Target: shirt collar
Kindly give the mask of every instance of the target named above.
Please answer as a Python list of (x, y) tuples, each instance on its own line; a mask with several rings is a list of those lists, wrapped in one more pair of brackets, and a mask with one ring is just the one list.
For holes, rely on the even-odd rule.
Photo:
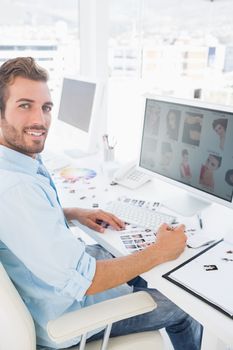
[(16, 151), (2, 145), (0, 145), (0, 168), (5, 168), (17, 170), (31, 174), (36, 174), (40, 163), (39, 162), (40, 156), (38, 155), (37, 159), (35, 159), (22, 153)]

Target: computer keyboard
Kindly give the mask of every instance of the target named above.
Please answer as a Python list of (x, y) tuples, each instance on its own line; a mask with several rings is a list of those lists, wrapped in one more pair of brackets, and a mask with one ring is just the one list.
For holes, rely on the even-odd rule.
[(122, 220), (128, 223), (134, 224), (141, 227), (147, 228), (153, 230), (157, 230), (161, 224), (165, 223), (170, 224), (174, 223), (177, 219), (173, 216), (160, 212), (151, 210), (144, 208), (139, 207), (116, 200), (108, 203), (105, 208), (105, 210), (111, 212)]

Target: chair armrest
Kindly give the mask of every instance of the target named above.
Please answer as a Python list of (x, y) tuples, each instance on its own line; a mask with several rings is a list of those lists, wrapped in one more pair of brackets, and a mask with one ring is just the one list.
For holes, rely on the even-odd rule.
[(153, 298), (146, 292), (141, 291), (139, 292), (129, 294), (92, 305), (76, 311), (68, 313), (54, 320), (49, 321), (47, 325), (47, 331), (50, 338), (57, 343), (60, 343), (81, 335), (93, 330), (104, 327), (107, 325), (115, 322), (121, 320), (151, 311), (157, 306)]

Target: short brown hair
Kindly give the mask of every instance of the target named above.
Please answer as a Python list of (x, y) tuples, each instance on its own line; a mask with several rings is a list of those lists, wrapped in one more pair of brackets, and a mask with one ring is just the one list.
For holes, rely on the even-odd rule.
[(14, 79), (19, 76), (28, 79), (37, 81), (41, 81), (48, 82), (48, 75), (47, 71), (38, 65), (32, 57), (18, 57), (13, 59), (9, 59), (0, 66), (0, 110), (3, 114), (5, 110), (5, 105), (7, 98), (7, 90), (9, 85), (13, 83)]
[(219, 125), (220, 125), (226, 130), (228, 122), (228, 119), (223, 118), (219, 118), (219, 119), (214, 120), (212, 124), (213, 128), (214, 130), (218, 124)]

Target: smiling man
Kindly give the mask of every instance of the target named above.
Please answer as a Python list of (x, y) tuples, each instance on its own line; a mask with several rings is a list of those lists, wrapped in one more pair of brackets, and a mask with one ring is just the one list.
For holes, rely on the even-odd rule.
[(3, 99), (8, 97), (6, 106), (3, 102), (3, 108), (1, 111), (2, 144), (10, 148), (25, 154), (34, 158), (36, 154), (40, 153), (43, 150), (48, 131), (51, 121), (51, 110), (53, 105), (47, 85), (42, 81), (30, 80), (20, 76), (19, 76), (14, 79), (14, 83), (9, 86)]
[[(110, 336), (115, 336), (150, 330), (155, 330), (165, 327), (176, 350), (199, 350), (201, 346), (202, 328), (199, 324), (156, 290), (129, 286), (126, 282), (130, 281), (140, 274), (166, 261), (177, 258), (184, 251), (186, 240), (183, 224), (172, 231), (167, 225), (162, 225), (157, 234), (156, 243), (135, 254), (115, 259), (99, 245), (87, 246), (75, 238), (68, 227), (67, 220), (76, 219), (85, 225), (100, 232), (104, 230), (98, 223), (102, 219), (119, 231), (124, 225), (115, 215), (99, 210), (87, 210), (76, 208), (62, 208), (53, 182), (42, 162), (39, 154), (43, 149), (51, 121), (52, 102), (47, 84), (47, 73), (28, 56), (7, 61), (0, 68), (0, 124), (1, 128), (0, 141), (0, 259), (30, 311), (35, 322), (37, 337), (37, 344), (52, 349), (67, 348), (78, 343), (80, 339), (78, 337), (59, 345), (55, 344), (48, 336), (46, 329), (47, 322), (64, 314), (101, 301), (139, 290), (145, 290), (155, 298), (158, 306), (155, 311), (115, 323)], [(99, 330), (88, 334), (88, 341), (102, 337), (104, 331)]]

